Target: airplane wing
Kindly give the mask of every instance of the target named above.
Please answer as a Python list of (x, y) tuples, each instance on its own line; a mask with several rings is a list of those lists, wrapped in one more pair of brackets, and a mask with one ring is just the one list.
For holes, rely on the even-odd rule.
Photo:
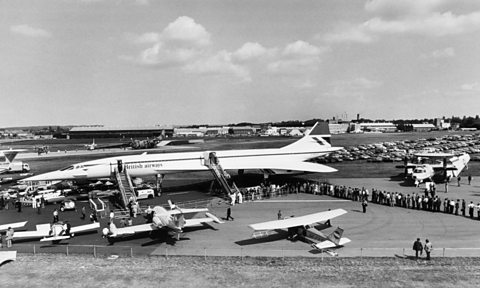
[(211, 218), (207, 218), (209, 217), (205, 218), (201, 218), (187, 219), (185, 221), (185, 225), (182, 227), (189, 227), (201, 225), (204, 223), (214, 222), (215, 221)]
[(203, 212), (208, 212), (208, 209), (206, 208), (179, 208), (181, 209), (176, 209), (170, 210), (167, 212), (171, 215), (186, 214), (188, 214)]
[(157, 229), (154, 225), (150, 223), (151, 224), (145, 224), (130, 226), (119, 228), (117, 228), (112, 231), (111, 230), (112, 234), (110, 237), (124, 236), (134, 235), (133, 234), (144, 232), (152, 231), (156, 229)]
[(51, 225), (49, 224), (38, 224), (35, 231), (28, 231), (14, 232), (13, 239), (13, 240), (20, 239), (34, 239), (41, 238), (49, 236), (50, 228), (51, 230)]
[(68, 239), (72, 237), (70, 236), (54, 236), (52, 237), (45, 237), (40, 240), (41, 242), (52, 241), (58, 241)]
[(210, 213), (206, 213), (207, 218), (202, 218), (186, 219), (185, 221), (185, 225), (182, 227), (188, 227), (201, 225), (205, 223), (208, 223), (213, 222), (221, 224), (224, 223), (224, 222), (214, 215)]
[(337, 244), (329, 240), (325, 240), (321, 242), (317, 243), (313, 245), (314, 247), (321, 250), (325, 249), (334, 248), (339, 246), (343, 246), (348, 243), (352, 241), (351, 240), (345, 237), (342, 237), (339, 241), (339, 243)]
[(325, 173), (336, 172), (337, 170), (331, 167), (321, 164), (309, 162), (297, 161), (292, 161), (291, 159), (285, 160), (281, 158), (276, 158), (272, 157), (272, 159), (267, 159), (260, 161), (243, 160), (236, 158), (235, 161), (230, 161), (222, 159), (221, 162), (222, 167), (227, 170), (250, 169), (267, 169), (276, 170), (295, 171), (299, 171), (319, 173)]
[(25, 226), (28, 221), (22, 221), (24, 222), (19, 222), (7, 224), (4, 224), (0, 225), (0, 232), (6, 231), (9, 227), (10, 227), (15, 230), (15, 229), (22, 228)]
[(74, 227), (71, 228), (70, 233), (76, 233), (90, 231), (95, 230), (101, 227), (99, 222), (94, 222), (94, 223), (83, 225), (78, 226)]
[(311, 214), (298, 217), (294, 217), (281, 220), (277, 220), (259, 223), (249, 225), (250, 228), (256, 231), (267, 230), (282, 229), (286, 229), (292, 227), (308, 225), (329, 220), (347, 213), (344, 209), (336, 209), (334, 210), (328, 211)]

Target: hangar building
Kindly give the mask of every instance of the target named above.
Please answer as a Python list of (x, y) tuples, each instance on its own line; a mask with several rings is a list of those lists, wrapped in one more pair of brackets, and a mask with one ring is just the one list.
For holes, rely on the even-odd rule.
[(152, 138), (161, 136), (164, 137), (172, 137), (174, 130), (174, 126), (158, 126), (136, 127), (116, 127), (94, 126), (83, 126), (81, 127), (73, 127), (68, 133), (68, 138), (72, 139), (113, 138), (145, 138), (149, 137)]

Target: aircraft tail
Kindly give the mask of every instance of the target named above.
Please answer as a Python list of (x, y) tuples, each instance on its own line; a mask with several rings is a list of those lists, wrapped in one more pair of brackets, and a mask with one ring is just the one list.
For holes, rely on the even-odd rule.
[(328, 124), (327, 122), (317, 122), (307, 134), (303, 137), (297, 141), (286, 146), (280, 149), (287, 150), (317, 150), (320, 148), (327, 148), (331, 147), (331, 137)]
[(16, 156), (20, 151), (16, 150), (4, 150), (6, 151), (2, 151), (5, 157), (6, 161), (6, 162), (10, 163), (14, 160)]
[(344, 230), (339, 227), (337, 229), (327, 236), (327, 239), (332, 242), (336, 245), (339, 245), (343, 234)]

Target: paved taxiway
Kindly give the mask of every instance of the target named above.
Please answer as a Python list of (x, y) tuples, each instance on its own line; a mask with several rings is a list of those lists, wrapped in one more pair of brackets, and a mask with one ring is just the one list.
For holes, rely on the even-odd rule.
[[(391, 256), (402, 253), (404, 247), (406, 252), (411, 254), (411, 245), (418, 236), (422, 239), (428, 238), (433, 242), (436, 249), (433, 256), (443, 254), (442, 248), (454, 248), (458, 250), (449, 250), (446, 256), (480, 256), (480, 244), (478, 240), (480, 221), (472, 220), (465, 217), (393, 207), (370, 204), (367, 213), (362, 213), (360, 203), (324, 196), (305, 194), (291, 194), (289, 195), (262, 201), (248, 202), (232, 207), (232, 216), (236, 219), (222, 224), (211, 224), (212, 229), (207, 227), (188, 229), (179, 242), (166, 244), (164, 240), (144, 237), (118, 242), (112, 248), (123, 246), (141, 247), (153, 255), (185, 255), (224, 255), (245, 256), (249, 255), (264, 256), (306, 256), (321, 257), (304, 242), (292, 242), (272, 236), (269, 241), (250, 239), (252, 232), (248, 225), (254, 223), (276, 219), (278, 210), (282, 210), (282, 216), (300, 215), (339, 208), (347, 210), (347, 214), (332, 220), (333, 227), (328, 229), (326, 233), (331, 232), (337, 225), (345, 229), (344, 236), (353, 240), (347, 246), (338, 250), (340, 256), (357, 256), (361, 255), (382, 256)], [(40, 216), (31, 208), (24, 208), (20, 214), (14, 210), (0, 210), (1, 224), (29, 219), (28, 228), (33, 229), (35, 224), (49, 222), (52, 218), (52, 210), (58, 206), (48, 205)], [(377, 178), (359, 179), (330, 179), (331, 183), (357, 187), (362, 186), (401, 192), (420, 191), (419, 188), (391, 186), (392, 182)], [(208, 199), (209, 195), (195, 191), (189, 191), (189, 193), (178, 192), (164, 193), (159, 201), (164, 202), (170, 197), (177, 202), (195, 199)], [(73, 245), (107, 245), (106, 241), (98, 234), (80, 235), (66, 242)], [(450, 189), (448, 194), (457, 197), (464, 195), (474, 196), (474, 190), (478, 190), (478, 183), (474, 182), (472, 186), (464, 185)], [(70, 220), (73, 226), (88, 222), (80, 220), (78, 212), (70, 211), (60, 213), (60, 220)], [(219, 201), (213, 201), (210, 210), (220, 217), (226, 217), (227, 203)], [(106, 226), (106, 219), (101, 219), (102, 227)], [(443, 193), (440, 188), (439, 195), (443, 198)], [(40, 244), (39, 242), (29, 241), (28, 243)], [(137, 217), (137, 222), (141, 223), (142, 219)], [(84, 204), (80, 202), (79, 207)]]

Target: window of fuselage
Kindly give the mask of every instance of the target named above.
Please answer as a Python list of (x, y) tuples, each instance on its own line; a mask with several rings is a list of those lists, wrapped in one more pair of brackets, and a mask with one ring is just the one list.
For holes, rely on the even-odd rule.
[(74, 166), (69, 166), (67, 167), (62, 169), (59, 171), (64, 171), (73, 170), (74, 168)]

